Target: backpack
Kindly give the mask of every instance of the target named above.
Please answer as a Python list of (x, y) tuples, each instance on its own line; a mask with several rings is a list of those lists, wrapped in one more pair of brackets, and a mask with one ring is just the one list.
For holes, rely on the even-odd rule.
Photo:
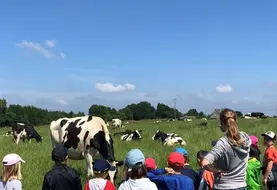
[(260, 190), (261, 188), (260, 171), (261, 165), (260, 161), (259, 161), (254, 157), (248, 160), (246, 179), (247, 186), (247, 190)]

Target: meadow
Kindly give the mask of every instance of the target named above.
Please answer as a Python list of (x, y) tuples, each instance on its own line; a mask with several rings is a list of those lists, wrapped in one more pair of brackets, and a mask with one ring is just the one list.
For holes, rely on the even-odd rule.
[[(153, 121), (144, 121), (132, 122), (126, 126), (126, 129), (141, 129), (142, 131), (142, 140), (138, 142), (125, 142), (120, 140), (120, 136), (113, 137), (114, 140), (115, 156), (117, 160), (123, 160), (125, 156), (130, 149), (137, 148), (141, 149), (145, 156), (155, 158), (159, 168), (166, 166), (166, 160), (169, 153), (174, 150), (175, 147), (163, 147), (161, 142), (152, 141), (152, 137), (158, 129), (165, 132), (171, 132), (178, 133), (186, 142), (188, 146), (185, 147), (189, 154), (191, 166), (195, 169), (199, 169), (196, 162), (196, 153), (200, 150), (211, 150), (211, 141), (218, 139), (223, 135), (218, 126), (218, 122), (215, 120), (208, 120), (208, 126), (202, 126), (198, 125), (203, 121), (197, 120), (190, 122), (181, 121), (169, 122), (165, 122), (154, 124)], [(1, 145), (0, 158), (1, 160), (7, 153), (17, 153), (27, 162), (22, 165), (23, 180), (22, 181), (24, 189), (31, 190), (36, 190), (41, 189), (44, 175), (47, 171), (51, 169), (53, 165), (51, 158), (51, 153), (52, 149), (49, 132), (49, 126), (40, 126), (35, 129), (43, 136), (43, 143), (38, 143), (34, 140), (30, 143), (21, 141), (17, 147), (12, 141), (12, 136), (1, 136), (9, 130), (9, 128), (0, 128), (0, 141)], [(277, 120), (272, 118), (268, 119), (254, 120), (247, 120), (243, 119), (239, 120), (239, 130), (247, 132), (250, 135), (256, 135), (259, 139), (259, 143), (263, 151), (264, 151), (261, 134), (266, 131), (270, 130), (277, 132), (275, 127)], [(69, 160), (68, 164), (79, 171), (82, 177), (82, 183), (84, 184), (86, 180), (86, 169), (85, 160), (77, 161)], [(121, 131), (124, 131), (125, 129), (114, 129), (110, 126), (109, 129), (111, 134)], [(118, 177), (118, 181), (122, 179), (122, 170), (121, 167)]]

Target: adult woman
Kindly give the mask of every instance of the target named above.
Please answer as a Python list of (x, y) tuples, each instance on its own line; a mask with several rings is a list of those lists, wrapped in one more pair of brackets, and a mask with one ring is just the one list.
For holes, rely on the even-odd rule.
[(25, 162), (19, 155), (15, 154), (9, 154), (4, 157), (2, 162), (3, 164), (3, 171), (0, 183), (0, 190), (22, 190), (22, 185), (20, 180), (22, 179), (21, 168), (21, 162), (25, 163)]
[(246, 172), (251, 142), (250, 137), (244, 132), (238, 131), (238, 127), (236, 115), (234, 111), (230, 109), (224, 109), (220, 114), (220, 127), (222, 131), (226, 134), (219, 139), (213, 148), (203, 160), (202, 165), (208, 170), (214, 172), (215, 181), (214, 182), (214, 189), (225, 189), (242, 190), (246, 189)]

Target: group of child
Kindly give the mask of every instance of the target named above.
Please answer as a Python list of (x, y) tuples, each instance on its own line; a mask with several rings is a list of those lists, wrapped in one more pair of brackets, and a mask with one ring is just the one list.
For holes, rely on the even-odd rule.
[[(209, 190), (213, 189), (214, 181), (214, 174), (208, 170), (204, 170), (201, 163), (204, 158), (208, 153), (208, 151), (202, 150), (197, 153), (197, 162), (200, 168), (195, 172), (189, 164), (189, 156), (187, 151), (183, 148), (177, 148), (170, 153), (167, 159), (167, 166), (164, 168), (158, 168), (155, 159), (149, 157), (145, 158), (144, 154), (138, 149), (133, 149), (128, 152), (124, 161), (124, 179), (117, 190), (134, 190), (138, 189), (149, 190), (192, 190), (196, 189), (201, 190)], [(261, 189), (260, 171), (262, 170), (263, 178), (263, 183), (270, 189), (276, 189), (277, 179), (277, 151), (274, 146), (276, 135), (271, 130), (261, 135), (264, 137), (264, 144), (266, 147), (263, 165), (260, 161), (260, 156), (261, 152), (258, 143), (258, 138), (255, 136), (250, 136), (252, 143), (250, 150), (246, 177), (247, 189), (253, 190), (257, 190)], [(76, 170), (67, 165), (67, 150), (62, 146), (56, 146), (52, 152), (52, 160), (56, 162), (54, 168), (45, 175), (42, 190), (69, 189), (81, 190), (82, 188), (80, 177)], [(25, 162), (18, 154), (9, 154), (4, 157), (3, 161), (3, 172), (0, 183), (0, 190), (22, 190), (21, 179), (21, 163)], [(103, 159), (95, 160), (93, 168), (95, 174), (94, 178), (87, 181), (84, 187), (85, 190), (116, 190), (115, 186), (109, 179), (108, 171), (111, 169), (109, 162)], [(216, 141), (212, 141), (212, 146), (216, 145)], [(62, 176), (63, 181), (57, 179)]]

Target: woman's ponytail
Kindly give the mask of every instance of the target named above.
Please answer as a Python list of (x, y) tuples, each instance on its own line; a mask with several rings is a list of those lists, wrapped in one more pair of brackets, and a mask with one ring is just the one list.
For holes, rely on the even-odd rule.
[(244, 144), (244, 142), (241, 138), (239, 133), (238, 126), (236, 119), (236, 114), (233, 110), (229, 109), (224, 109), (220, 114), (220, 120), (221, 124), (226, 126), (227, 128), (227, 130), (226, 135), (229, 140), (231, 143), (231, 144), (235, 146)]

